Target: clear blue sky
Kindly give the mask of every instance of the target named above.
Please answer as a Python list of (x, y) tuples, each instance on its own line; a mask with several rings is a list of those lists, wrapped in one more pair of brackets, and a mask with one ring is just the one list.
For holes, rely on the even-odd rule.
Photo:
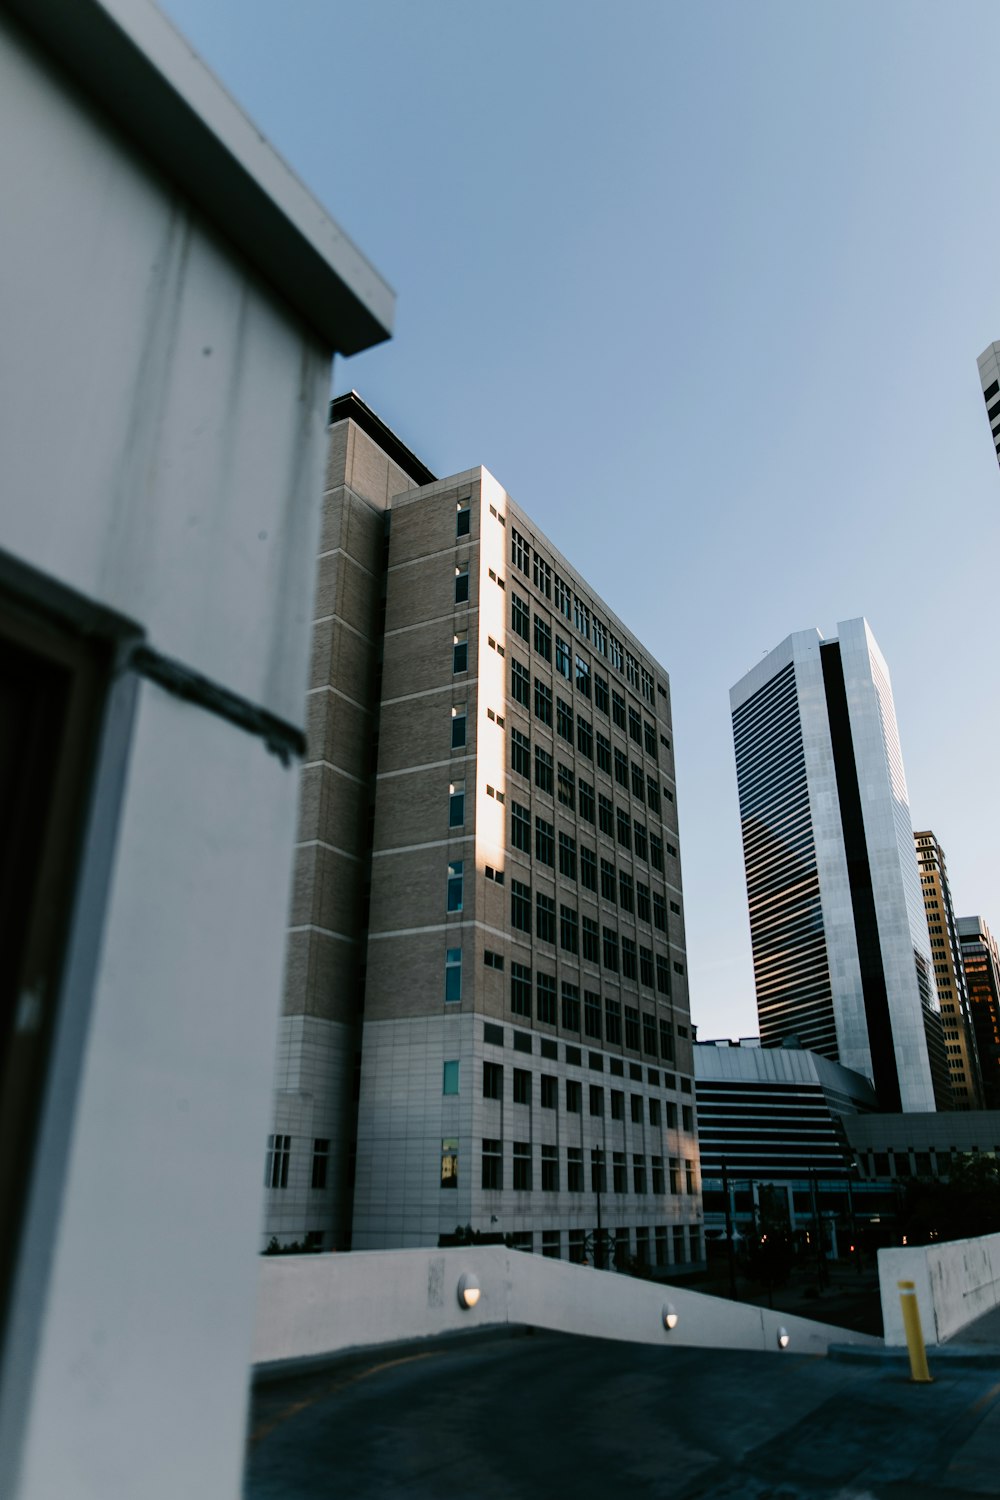
[(957, 908), (1000, 926), (997, 751), (998, 657), (996, 589), (1000, 479), (977, 377), (976, 356), (1000, 334), (997, 104), (1000, 6), (991, 3), (676, 3), (616, 0), (167, 0), (166, 9), (266, 135), (399, 293), (395, 339), (335, 367), (335, 390), (355, 388), (438, 474), (484, 463), (671, 671), (693, 1019), (704, 1037), (757, 1031), (727, 689), (790, 631), (866, 614), (891, 669), (915, 827), (932, 827), (945, 846)]

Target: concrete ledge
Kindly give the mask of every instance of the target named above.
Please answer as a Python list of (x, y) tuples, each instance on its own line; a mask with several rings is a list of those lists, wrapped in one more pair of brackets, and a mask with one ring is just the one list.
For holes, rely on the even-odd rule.
[(308, 327), (316, 329), (336, 353), (351, 355), (390, 337), (396, 296), (356, 246), (283, 161), (169, 21), (149, 0), (5, 0), (5, 7), (63, 65), (81, 87), (191, 200), (285, 298)]
[(919, 1247), (883, 1249), (878, 1252), (878, 1261), (884, 1332), (888, 1346), (903, 1346), (905, 1340), (898, 1286), (899, 1280), (913, 1281), (924, 1334), (929, 1347), (950, 1339), (963, 1328), (1000, 1305), (1000, 1234)]
[[(670, 1347), (706, 1347), (779, 1353), (778, 1330), (786, 1330), (793, 1353), (824, 1355), (831, 1341), (878, 1345), (882, 1341), (806, 1318), (719, 1299), (676, 1285), (651, 1282), (496, 1247), (470, 1247), (261, 1258), (257, 1323), (251, 1362), (258, 1371), (305, 1368), (304, 1361), (476, 1330), (531, 1327), (573, 1335)], [(474, 1275), (481, 1293), (475, 1306), (462, 1308), (458, 1295), (460, 1277)], [(663, 1323), (666, 1304), (676, 1315), (676, 1325), (668, 1330)]]
[(448, 1332), (395, 1342), (355, 1347), (349, 1350), (275, 1361), (253, 1366), (251, 1373), (252, 1384), (257, 1387), (279, 1384), (328, 1371), (346, 1372), (371, 1366), (373, 1354), (380, 1354), (388, 1363), (452, 1347), (530, 1337), (545, 1333), (529, 1325), (499, 1324)]
[[(936, 1370), (943, 1372), (949, 1368), (978, 1367), (1000, 1367), (1000, 1347), (969, 1345), (927, 1346), (928, 1365), (933, 1376)], [(832, 1362), (874, 1364), (909, 1372), (909, 1355), (905, 1346), (870, 1346), (839, 1344), (830, 1344), (827, 1353)]]

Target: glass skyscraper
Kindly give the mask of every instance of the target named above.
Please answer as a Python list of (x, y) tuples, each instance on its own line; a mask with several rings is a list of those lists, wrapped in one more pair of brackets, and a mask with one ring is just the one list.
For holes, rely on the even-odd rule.
[(958, 930), (971, 1014), (982, 1077), (985, 1109), (1000, 1110), (1000, 950), (995, 937), (981, 916), (958, 918)]
[(991, 437), (1000, 463), (1000, 343), (992, 342), (978, 358), (978, 367), (981, 385), (991, 429)]
[(943, 1036), (955, 1110), (980, 1110), (984, 1108), (981, 1074), (957, 923), (953, 906), (944, 850), (931, 830), (915, 831), (915, 841), (923, 900), (927, 918), (936, 988), (941, 1012)]
[(884, 1111), (928, 1111), (950, 1106), (947, 1068), (890, 680), (884, 660), (864, 618), (839, 623), (837, 637), (825, 641), (817, 630), (793, 633), (730, 690), (759, 1019), (764, 1047), (793, 1041), (868, 1076)]

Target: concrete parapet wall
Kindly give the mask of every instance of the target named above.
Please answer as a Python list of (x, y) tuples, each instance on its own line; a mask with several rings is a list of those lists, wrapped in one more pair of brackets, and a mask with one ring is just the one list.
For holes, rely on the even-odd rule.
[(942, 1343), (978, 1317), (1000, 1305), (1000, 1234), (929, 1246), (880, 1249), (878, 1259), (885, 1342), (889, 1347), (906, 1343), (897, 1284), (901, 1279), (914, 1282), (924, 1336), (928, 1344)]
[[(259, 1368), (387, 1343), (437, 1336), (461, 1330), (509, 1324), (526, 1325), (579, 1335), (646, 1343), (777, 1352), (778, 1329), (784, 1326), (796, 1353), (825, 1354), (830, 1342), (878, 1345), (880, 1340), (805, 1319), (715, 1298), (676, 1286), (657, 1284), (493, 1246), (466, 1249), (381, 1251), (262, 1258), (253, 1362)], [(465, 1311), (458, 1302), (458, 1279), (469, 1272), (477, 1278), (482, 1292), (477, 1307)], [(667, 1333), (661, 1317), (668, 1300), (679, 1315), (677, 1326)]]

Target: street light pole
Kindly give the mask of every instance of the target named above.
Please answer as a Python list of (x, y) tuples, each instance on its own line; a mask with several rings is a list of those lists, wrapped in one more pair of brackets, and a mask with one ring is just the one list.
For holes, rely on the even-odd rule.
[(820, 1215), (818, 1181), (817, 1169), (811, 1168), (809, 1174), (813, 1208), (814, 1226), (817, 1242), (817, 1261), (818, 1283), (821, 1290), (826, 1286), (826, 1270), (824, 1250), (822, 1224)]
[(722, 1179), (725, 1209), (726, 1238), (728, 1259), (730, 1286), (730, 1295), (732, 1300), (738, 1300), (736, 1283), (735, 1250), (733, 1242), (733, 1230), (727, 1167), (725, 1157), (721, 1162)]
[(846, 1182), (851, 1240), (853, 1245), (857, 1269), (857, 1273), (861, 1276), (863, 1269), (861, 1247), (857, 1232), (851, 1177), (847, 1176)]

